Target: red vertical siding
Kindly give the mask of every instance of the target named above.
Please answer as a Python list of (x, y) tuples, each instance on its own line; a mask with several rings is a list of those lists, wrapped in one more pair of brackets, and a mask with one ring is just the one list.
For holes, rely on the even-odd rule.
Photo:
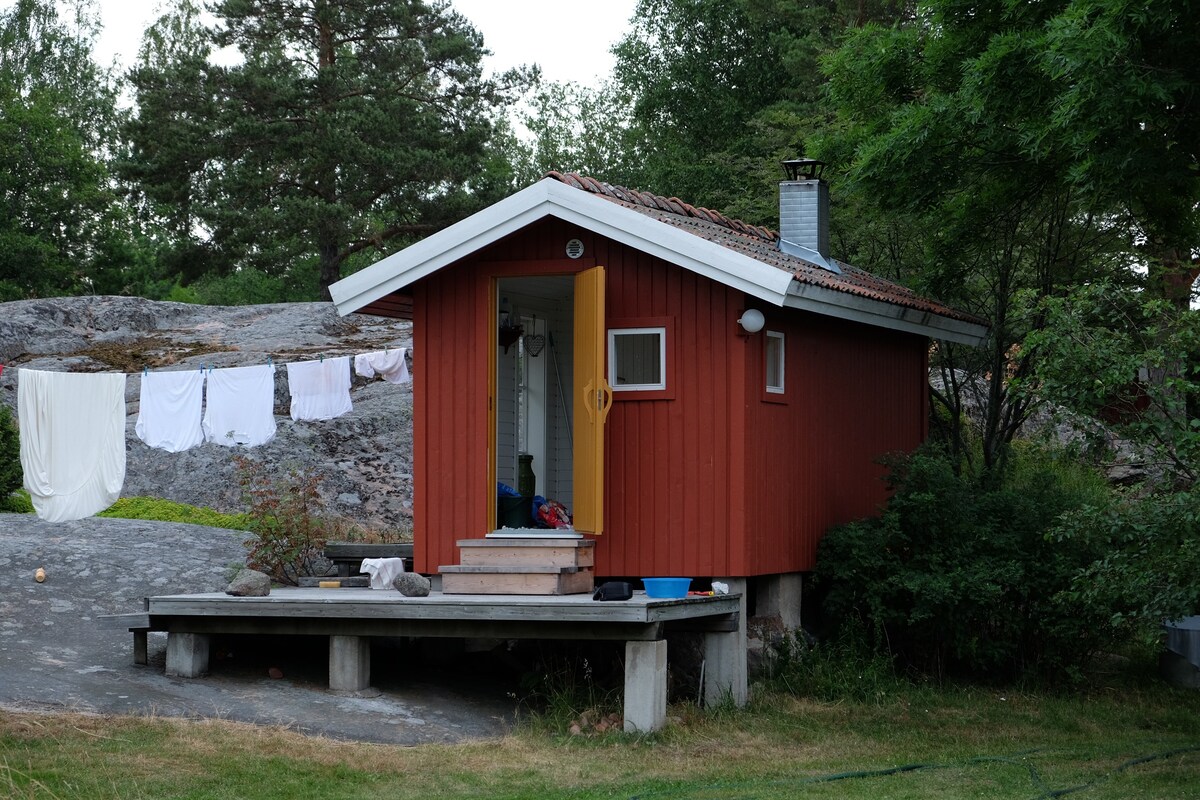
[(487, 491), (487, 288), (470, 269), (445, 269), (417, 285), (414, 295), (414, 368), (419, 360), (420, 369), (414, 380), (414, 493), (415, 569), (434, 573), (439, 565), (457, 563), (456, 540), (475, 535), (487, 525), (487, 500), (494, 492)]
[[(419, 283), (414, 294), (414, 348), (422, 366), (414, 387), (414, 505), (417, 569), (428, 572), (457, 561), (456, 539), (484, 535), (494, 488), (487, 486), (487, 286), (494, 276), (529, 273), (568, 273), (597, 264), (606, 266), (608, 318), (670, 317), (673, 333), (668, 344), (673, 389), (670, 399), (615, 399), (607, 426), (605, 532), (596, 545), (598, 575), (754, 575), (810, 569), (818, 538), (830, 525), (872, 513), (884, 499), (883, 468), (872, 462), (884, 452), (915, 447), (925, 433), (925, 339), (793, 311), (767, 310), (769, 328), (786, 332), (786, 403), (763, 402), (762, 335), (739, 335), (736, 320), (747, 303), (742, 293), (561, 221), (547, 219)], [(583, 240), (587, 257), (574, 263), (563, 258), (563, 246), (572, 237)]]
[[(780, 562), (799, 570), (812, 569), (817, 542), (829, 527), (874, 514), (886, 499), (885, 468), (878, 460), (889, 453), (913, 450), (925, 436), (926, 339), (809, 314), (768, 312), (766, 328), (786, 333), (786, 391), (783, 403), (763, 401), (749, 403), (748, 425), (751, 457), (747, 490), (752, 547), (750, 574), (775, 571)], [(758, 349), (752, 381), (761, 399), (762, 349)]]

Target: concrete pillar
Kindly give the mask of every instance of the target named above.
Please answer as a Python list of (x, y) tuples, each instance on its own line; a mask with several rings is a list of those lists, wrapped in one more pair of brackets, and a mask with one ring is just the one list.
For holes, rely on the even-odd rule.
[(355, 692), (368, 689), (370, 680), (370, 641), (368, 637), (332, 635), (329, 639), (329, 686), (331, 690)]
[(666, 716), (667, 677), (667, 644), (665, 640), (651, 641), (627, 641), (625, 651), (624, 732), (649, 732), (664, 727)]
[(148, 665), (148, 632), (145, 630), (133, 630), (134, 642), (134, 663), (138, 665)]
[(170, 632), (168, 636), (165, 671), (165, 675), (193, 678), (202, 676), (208, 672), (210, 643), (210, 636), (203, 634)]
[(726, 633), (706, 633), (704, 641), (705, 656), (704, 699), (706, 707), (716, 705), (729, 699), (738, 707), (744, 706), (748, 700), (746, 615), (747, 611), (747, 580), (743, 578), (719, 578), (713, 580), (728, 584), (730, 593), (741, 593), (741, 599), (737, 631)]
[(801, 599), (803, 580), (802, 572), (762, 576), (757, 579), (756, 608), (756, 615), (760, 617), (778, 616), (786, 630), (797, 630), (801, 624)]

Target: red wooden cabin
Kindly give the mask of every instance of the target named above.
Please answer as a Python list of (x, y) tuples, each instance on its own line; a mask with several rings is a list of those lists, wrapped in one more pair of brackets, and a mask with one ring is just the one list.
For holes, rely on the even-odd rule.
[(330, 289), (339, 311), (412, 317), (414, 348), (414, 509), (416, 569), (428, 573), (457, 562), (456, 540), (483, 536), (497, 529), (497, 481), (516, 485), (518, 452), (533, 453), (538, 492), (572, 509), (576, 529), (596, 538), (596, 576), (753, 577), (811, 570), (818, 540), (830, 526), (875, 513), (885, 496), (880, 455), (916, 447), (926, 436), (928, 338), (977, 343), (987, 333), (980, 321), (828, 257), (827, 186), (801, 162), (788, 162), (793, 174), (781, 184), (781, 235), (670, 199), (613, 186), (587, 178), (556, 173), (476, 214), (339, 282)]

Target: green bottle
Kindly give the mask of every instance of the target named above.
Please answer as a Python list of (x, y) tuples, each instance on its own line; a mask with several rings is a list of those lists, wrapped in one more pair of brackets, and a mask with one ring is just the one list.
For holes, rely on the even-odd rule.
[(531, 498), (536, 494), (536, 478), (532, 467), (533, 455), (523, 453), (518, 456), (517, 490), (522, 497)]

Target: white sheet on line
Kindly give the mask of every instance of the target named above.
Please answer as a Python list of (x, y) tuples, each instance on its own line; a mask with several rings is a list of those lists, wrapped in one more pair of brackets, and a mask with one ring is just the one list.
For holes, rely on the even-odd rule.
[(125, 427), (125, 375), (110, 373), (63, 373), (21, 369), (18, 373), (18, 418), (20, 438), (20, 459), (24, 475), (24, 487), (29, 493), (38, 517), (49, 522), (64, 522), (88, 517), (107, 508), (119, 498), (126, 470)]
[(288, 363), (286, 367), (291, 398), (290, 412), (292, 420), (330, 420), (353, 410), (350, 395), (350, 360), (348, 356), (343, 356), (315, 361)]
[(202, 416), (204, 376), (201, 369), (179, 371), (148, 372), (141, 376), (139, 412), (135, 427), (136, 436), (148, 446), (174, 453), (181, 452), (203, 443)]
[(207, 399), (203, 423), (206, 441), (228, 446), (244, 445), (250, 447), (265, 444), (274, 437), (276, 430), (274, 415), (274, 383), (275, 367), (271, 364), (258, 366), (210, 369), (207, 374)]

